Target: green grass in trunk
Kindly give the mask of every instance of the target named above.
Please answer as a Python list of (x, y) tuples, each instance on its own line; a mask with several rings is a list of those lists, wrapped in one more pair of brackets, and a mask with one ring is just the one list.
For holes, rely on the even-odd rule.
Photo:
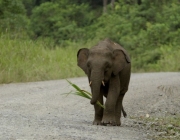
[[(66, 81), (75, 89), (77, 90), (74, 92), (71, 91), (70, 93), (65, 93), (68, 94), (72, 94), (80, 96), (91, 100), (92, 96), (92, 94), (84, 90), (81, 90), (79, 87), (68, 80)], [(98, 101), (95, 103), (98, 104), (100, 107), (105, 108), (105, 106), (103, 105)]]

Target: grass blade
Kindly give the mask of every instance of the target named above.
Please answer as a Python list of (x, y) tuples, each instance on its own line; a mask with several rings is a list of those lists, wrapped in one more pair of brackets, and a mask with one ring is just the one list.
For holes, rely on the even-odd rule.
[[(79, 87), (68, 80), (66, 79), (69, 84), (75, 89), (76, 89), (76, 92), (72, 92), (66, 93), (64, 93), (68, 95), (67, 96), (70, 94), (72, 94), (80, 96), (85, 98), (90, 99), (92, 98), (92, 94), (84, 90), (81, 90)], [(103, 108), (105, 108), (104, 104), (103, 106), (98, 100), (96, 104)]]
[(81, 89), (79, 87), (68, 80), (66, 79), (69, 84), (76, 89), (76, 90), (81, 91)]

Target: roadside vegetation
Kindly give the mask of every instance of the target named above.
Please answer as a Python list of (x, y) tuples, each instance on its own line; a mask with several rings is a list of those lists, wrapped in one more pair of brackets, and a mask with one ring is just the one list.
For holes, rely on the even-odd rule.
[(44, 80), (67, 78), (68, 77), (84, 76), (84, 73), (76, 66), (76, 54), (79, 48), (84, 47), (90, 47), (94, 45), (99, 41), (107, 37), (121, 44), (124, 48), (128, 50), (132, 60), (132, 72), (175, 71), (180, 71), (180, 67), (179, 63), (180, 57), (180, 4), (179, 0), (166, 0), (162, 1), (140, 0), (132, 0), (126, 1), (120, 0), (110, 1), (104, 6), (102, 0), (93, 1), (91, 0), (60, 0), (62, 1), (56, 0), (0, 0), (0, 83), (21, 82)]
[(130, 119), (134, 119), (136, 123), (133, 125), (136, 125), (137, 128), (140, 128), (145, 130), (149, 139), (158, 140), (179, 140), (180, 138), (180, 114), (178, 114), (178, 115), (162, 117), (147, 117), (149, 118), (143, 117), (135, 117)]
[(0, 83), (23, 82), (33, 81), (46, 80), (58, 79), (70, 77), (81, 76), (85, 73), (81, 72), (78, 67), (75, 66), (77, 65), (76, 58), (76, 53), (78, 49), (78, 47), (71, 46), (60, 48), (62, 47), (55, 47), (52, 49), (46, 47), (48, 43), (46, 40), (38, 40), (34, 41), (25, 39), (14, 39), (12, 40), (8, 38), (10, 37), (6, 35), (0, 37), (0, 44), (1, 48), (0, 53), (1, 58), (0, 61)]
[[(65, 47), (59, 47), (58, 45), (54, 46), (52, 42), (47, 39), (43, 39), (31, 40), (26, 38), (26, 35), (20, 39), (19, 38), (11, 39), (11, 34), (7, 33), (0, 36), (0, 83), (24, 82), (46, 80), (59, 79), (71, 77), (85, 76), (84, 72), (77, 66), (77, 62), (76, 55), (79, 48), (86, 47), (90, 47), (96, 44), (95, 40), (89, 43), (75, 43), (71, 42)], [(138, 72), (171, 71), (179, 71), (180, 65), (178, 64), (180, 59), (180, 50), (172, 50), (166, 46), (160, 49), (161, 53), (163, 57), (154, 64), (147, 64), (143, 67), (139, 67), (139, 68), (135, 65), (136, 61), (132, 58), (132, 66), (133, 64), (132, 72)], [(142, 60), (143, 62), (143, 57)]]

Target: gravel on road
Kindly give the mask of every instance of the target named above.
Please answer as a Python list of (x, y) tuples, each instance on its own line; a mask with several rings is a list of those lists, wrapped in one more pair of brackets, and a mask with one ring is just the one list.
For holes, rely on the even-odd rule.
[[(124, 107), (128, 115), (128, 118), (122, 119), (122, 127), (106, 126), (98, 126), (92, 125), (94, 114), (94, 109), (88, 100), (72, 95), (67, 96), (62, 94), (74, 90), (68, 84), (66, 80), (57, 80), (38, 82), (4, 84), (0, 85), (0, 140), (18, 140), (16, 139), (31, 140), (37, 139), (40, 140), (50, 140), (54, 139), (61, 140), (146, 140), (148, 135), (145, 130), (134, 127), (135, 123), (131, 118), (133, 116), (141, 116), (150, 115), (157, 116), (180, 113), (179, 106), (180, 108), (179, 100), (180, 86), (180, 73), (172, 73), (142, 73), (132, 74), (129, 89), (124, 99)], [(88, 81), (84, 76), (83, 78), (70, 78), (69, 80), (85, 90), (89, 90)]]

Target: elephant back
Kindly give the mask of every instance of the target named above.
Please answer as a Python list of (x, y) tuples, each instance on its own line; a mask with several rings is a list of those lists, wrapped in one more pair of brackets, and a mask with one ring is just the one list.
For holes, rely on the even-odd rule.
[(114, 42), (107, 38), (104, 40), (103, 41), (106, 45), (106, 47), (112, 51), (113, 53), (113, 51), (118, 49), (122, 51), (124, 54), (127, 62), (130, 63), (131, 62), (130, 57), (127, 52), (122, 46), (117, 43)]

